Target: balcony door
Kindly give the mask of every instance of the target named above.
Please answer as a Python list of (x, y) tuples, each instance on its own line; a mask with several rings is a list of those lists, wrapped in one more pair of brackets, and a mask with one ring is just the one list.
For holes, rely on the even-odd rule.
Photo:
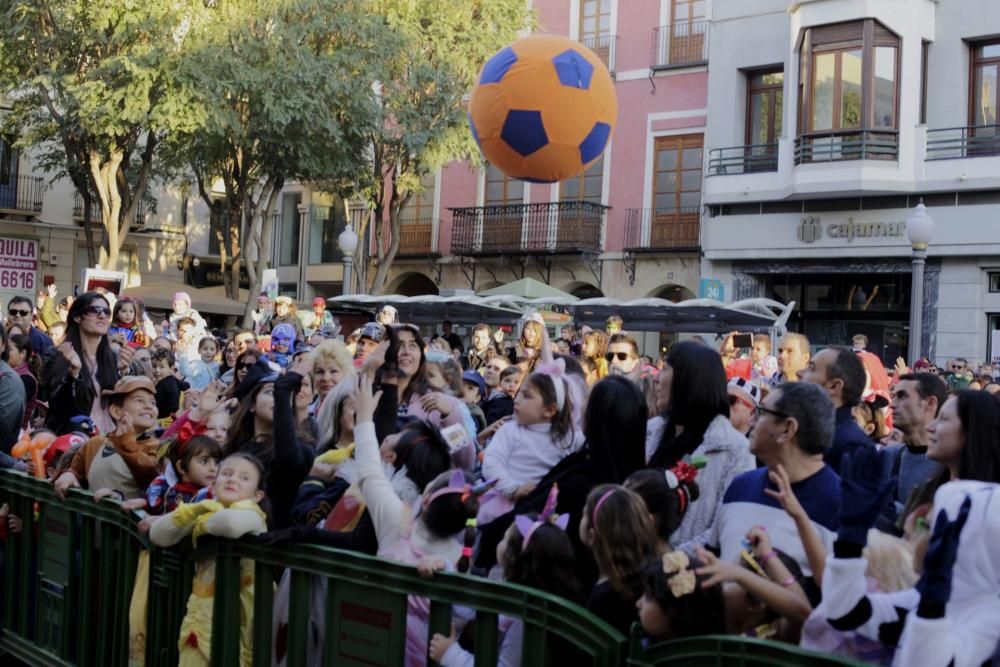
[(561, 182), (559, 190), (560, 202), (556, 233), (558, 247), (575, 247), (579, 245), (600, 245), (600, 216), (595, 214), (595, 209), (587, 204), (602, 205), (602, 199), (604, 168), (604, 156), (603, 154), (578, 176)]
[(706, 16), (706, 0), (671, 0), (671, 20), (669, 42), (669, 63), (698, 62), (705, 59), (706, 50), (705, 45), (707, 27)]
[(482, 251), (487, 252), (499, 252), (519, 250), (521, 246), (522, 232), (524, 217), (524, 182), (508, 176), (492, 164), (487, 164), (485, 185), (485, 211), (482, 223)]
[(436, 178), (436, 171), (431, 171), (421, 177), (421, 190), (412, 194), (410, 199), (403, 211), (400, 229), (400, 238), (399, 255), (422, 255), (431, 252), (435, 222), (434, 209)]
[(697, 246), (699, 238), (703, 158), (703, 134), (658, 137), (655, 142), (653, 204), (649, 218), (650, 222), (649, 247), (660, 248)]
[(969, 150), (969, 154), (997, 154), (998, 126), (998, 111), (1000, 104), (1000, 43), (973, 46), (972, 90), (970, 116), (970, 123), (973, 127)]
[(0, 138), (0, 209), (16, 209), (17, 187), (18, 155), (6, 138)]
[(612, 0), (580, 0), (580, 11), (579, 40), (599, 57), (606, 66), (611, 66), (611, 41), (610, 37)]
[(745, 171), (774, 171), (777, 167), (777, 145), (782, 129), (783, 89), (783, 71), (756, 71), (748, 73), (748, 95), (747, 106)]

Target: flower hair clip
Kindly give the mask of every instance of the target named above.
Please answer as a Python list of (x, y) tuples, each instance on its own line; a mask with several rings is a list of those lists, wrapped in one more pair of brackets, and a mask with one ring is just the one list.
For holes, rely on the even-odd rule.
[(552, 524), (565, 531), (568, 525), (569, 514), (556, 515), (555, 510), (558, 493), (558, 485), (553, 483), (542, 511), (537, 520), (533, 520), (525, 515), (516, 515), (515, 520), (515, 525), (523, 538), (522, 550), (527, 549), (531, 537), (537, 528), (546, 524)]
[(690, 569), (690, 560), (684, 552), (678, 551), (665, 553), (662, 557), (662, 567), (664, 574), (668, 575), (668, 585), (672, 595), (677, 598), (694, 592), (697, 582), (694, 571)]
[(667, 484), (669, 488), (677, 492), (680, 506), (679, 509), (681, 513), (685, 512), (690, 502), (688, 491), (682, 484), (691, 484), (697, 479), (697, 468), (684, 459), (676, 463), (674, 467), (665, 471), (664, 476)]

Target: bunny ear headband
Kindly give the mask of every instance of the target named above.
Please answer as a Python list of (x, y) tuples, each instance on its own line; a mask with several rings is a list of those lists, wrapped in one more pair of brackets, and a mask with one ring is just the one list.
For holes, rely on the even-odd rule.
[(561, 359), (555, 360), (540, 364), (536, 367), (535, 372), (546, 375), (551, 379), (555, 391), (557, 408), (560, 412), (565, 408), (566, 390), (566, 379), (565, 360)]
[(565, 532), (569, 519), (569, 514), (555, 515), (555, 510), (558, 493), (558, 485), (553, 483), (544, 507), (537, 520), (533, 520), (525, 515), (516, 515), (515, 520), (515, 525), (523, 538), (522, 551), (527, 549), (531, 536), (541, 525), (552, 524)]
[(437, 498), (444, 495), (453, 493), (461, 495), (461, 501), (463, 502), (471, 496), (481, 497), (496, 485), (499, 480), (482, 481), (472, 486), (466, 482), (465, 475), (461, 470), (454, 470), (450, 478), (447, 486), (434, 492), (428, 500), (428, 504), (432, 502)]

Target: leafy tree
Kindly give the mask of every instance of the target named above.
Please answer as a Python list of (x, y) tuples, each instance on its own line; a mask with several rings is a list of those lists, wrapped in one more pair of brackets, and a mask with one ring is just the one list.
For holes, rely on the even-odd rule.
[[(339, 193), (354, 188), (367, 163), (364, 139), (370, 134), (375, 117), (374, 64), (392, 55), (399, 45), (384, 28), (384, 20), (358, 11), (358, 4), (349, 0), (232, 0), (209, 7), (187, 36), (193, 44), (179, 74), (197, 93), (197, 104), (206, 121), (194, 131), (174, 133), (167, 149), (171, 164), (192, 174), (202, 200), (225, 216), (227, 229), (220, 241), (224, 280), (229, 298), (238, 298), (240, 266), (247, 264), (251, 296), (259, 289), (271, 250), (273, 215), (283, 185), (292, 180), (324, 183)], [(221, 179), (225, 194), (217, 201), (212, 197), (211, 185)], [(250, 299), (244, 316), (247, 323), (256, 301)]]
[(460, 159), (478, 160), (479, 153), (466, 123), (466, 98), (484, 62), (503, 46), (516, 39), (520, 32), (533, 25), (533, 14), (524, 0), (419, 0), (371, 0), (366, 5), (372, 14), (385, 17), (388, 27), (408, 45), (397, 58), (381, 62), (378, 123), (369, 136), (370, 169), (366, 180), (360, 183), (361, 194), (369, 203), (374, 230), (376, 270), (369, 289), (374, 294), (380, 294), (399, 248), (402, 211), (419, 187), (423, 176), (447, 162)]
[(198, 112), (187, 103), (188, 92), (171, 76), (185, 47), (185, 30), (191, 16), (182, 3), (166, 0), (3, 0), (0, 4), (4, 20), (0, 25), (0, 88), (13, 107), (5, 120), (5, 129), (18, 136), (17, 147), (36, 149), (40, 167), (56, 176), (68, 176), (84, 200), (85, 229), (90, 263), (97, 263), (97, 251), (90, 223), (90, 203), (95, 195), (100, 203), (103, 229), (99, 259), (107, 268), (115, 268), (132, 219), (153, 175), (154, 154), (165, 133), (198, 125)]

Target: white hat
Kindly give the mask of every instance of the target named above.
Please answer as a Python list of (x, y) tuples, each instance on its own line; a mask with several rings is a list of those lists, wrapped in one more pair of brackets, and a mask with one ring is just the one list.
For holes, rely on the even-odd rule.
[(728, 384), (728, 388), (738, 390), (744, 393), (756, 407), (759, 403), (761, 398), (761, 391), (759, 387), (755, 382), (747, 380), (741, 377), (733, 377)]

